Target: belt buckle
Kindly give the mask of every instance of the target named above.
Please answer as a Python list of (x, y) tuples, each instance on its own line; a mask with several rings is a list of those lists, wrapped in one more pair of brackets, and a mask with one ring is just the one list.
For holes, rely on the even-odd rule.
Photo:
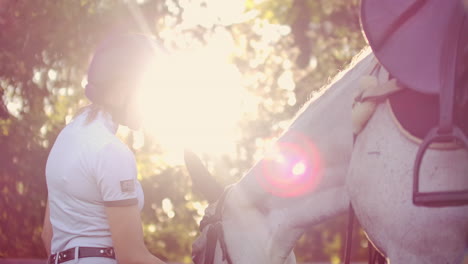
[[(57, 253), (57, 257), (58, 257), (57, 263), (62, 263), (70, 260), (74, 258), (74, 247), (72, 250), (68, 249)], [(71, 257), (73, 258), (70, 258)]]

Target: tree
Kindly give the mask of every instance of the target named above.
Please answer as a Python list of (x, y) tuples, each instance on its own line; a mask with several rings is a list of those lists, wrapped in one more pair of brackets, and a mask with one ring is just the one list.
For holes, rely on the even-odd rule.
[[(261, 146), (281, 133), (295, 113), (309, 98), (309, 94), (326, 84), (365, 44), (360, 31), (358, 16), (359, 1), (317, 0), (293, 0), (245, 1), (245, 16), (240, 20), (221, 15), (206, 18), (202, 23), (188, 24), (188, 14), (192, 5), (210, 9), (219, 2), (211, 0), (183, 1), (172, 0), (156, 1), (69, 0), (65, 1), (40, 0), (36, 1), (16, 0), (2, 0), (0, 4), (0, 88), (0, 145), (2, 149), (0, 162), (0, 257), (45, 257), (40, 235), (47, 192), (44, 173), (48, 153), (59, 131), (70, 120), (77, 109), (87, 104), (83, 91), (88, 63), (95, 45), (111, 32), (140, 31), (156, 35), (168, 50), (180, 50), (207, 44), (219, 31), (233, 39), (234, 48), (231, 59), (245, 80), (244, 87), (255, 101), (255, 108), (245, 109), (243, 118), (239, 123), (240, 137), (236, 139), (236, 152), (217, 157), (204, 152), (204, 158), (223, 183), (231, 183), (239, 179), (261, 154)], [(151, 251), (163, 259), (188, 262), (191, 243), (197, 233), (197, 225), (206, 203), (190, 191), (190, 182), (183, 166), (164, 161), (164, 150), (156, 137), (125, 132), (120, 135), (132, 147), (138, 137), (144, 137), (144, 145), (134, 148), (138, 160), (139, 177), (145, 190), (145, 206), (142, 213), (146, 242)], [(296, 251), (300, 260), (334, 260), (341, 255), (345, 219), (341, 218), (313, 228), (300, 240)], [(360, 245), (361, 235), (355, 244)], [(365, 254), (359, 251), (358, 259)]]

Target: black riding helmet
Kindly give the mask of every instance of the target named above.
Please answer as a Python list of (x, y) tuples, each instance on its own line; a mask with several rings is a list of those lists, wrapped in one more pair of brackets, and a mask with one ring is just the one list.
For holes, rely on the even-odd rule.
[(156, 59), (158, 48), (157, 42), (154, 37), (146, 35), (133, 33), (135, 34), (124, 34), (111, 36), (105, 40), (99, 45), (94, 54), (88, 70), (87, 78), (88, 82), (85, 89), (85, 94), (93, 103), (107, 107), (111, 110), (114, 120), (126, 126), (124, 118), (126, 109), (125, 104), (118, 108), (109, 106), (107, 97), (112, 94), (118, 92), (123, 93), (129, 104), (131, 98), (138, 92), (137, 89), (141, 88), (139, 83), (145, 76), (151, 68)]

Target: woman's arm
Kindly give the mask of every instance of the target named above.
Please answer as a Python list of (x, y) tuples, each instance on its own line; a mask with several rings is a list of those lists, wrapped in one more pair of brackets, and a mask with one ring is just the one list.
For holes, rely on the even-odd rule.
[(140, 212), (136, 204), (132, 206), (112, 207), (106, 207), (106, 212), (110, 227), (114, 248), (118, 262), (122, 264), (163, 264), (165, 263), (151, 254), (147, 249), (144, 243), (141, 219), (140, 216)]
[(52, 228), (52, 226), (50, 220), (50, 214), (49, 203), (47, 200), (43, 226), (41, 237), (44, 245), (48, 256), (50, 256), (51, 252), (51, 242), (53, 233)]

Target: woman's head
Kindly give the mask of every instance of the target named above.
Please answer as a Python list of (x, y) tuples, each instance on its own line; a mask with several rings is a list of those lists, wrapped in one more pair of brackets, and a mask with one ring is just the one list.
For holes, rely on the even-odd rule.
[(158, 49), (154, 38), (146, 35), (138, 34), (125, 34), (123, 35), (116, 35), (108, 38), (99, 45), (94, 54), (88, 70), (88, 82), (85, 92), (87, 97), (95, 104), (99, 105), (112, 114), (114, 121), (134, 129), (139, 129), (141, 121), (141, 112), (138, 98), (145, 85), (145, 79), (154, 74), (151, 71), (155, 62)]

